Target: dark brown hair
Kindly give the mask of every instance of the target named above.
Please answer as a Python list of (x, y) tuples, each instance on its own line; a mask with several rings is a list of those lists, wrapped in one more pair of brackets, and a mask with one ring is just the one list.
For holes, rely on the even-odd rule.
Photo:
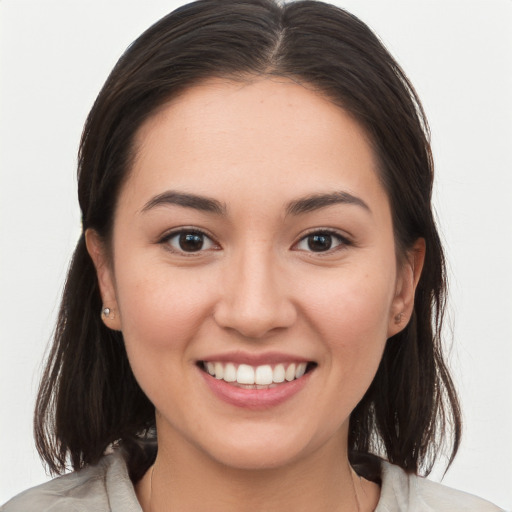
[[(403, 331), (388, 340), (380, 367), (368, 391), (352, 413), (350, 421), (349, 446), (353, 463), (357, 453), (375, 453), (411, 472), (429, 472), (444, 438), (448, 445), (448, 461), (452, 462), (460, 441), (460, 412), (456, 394), (442, 355), (440, 335), (445, 304), (446, 279), (443, 253), (431, 210), (433, 168), (427, 123), (420, 102), (404, 73), (369, 28), (348, 12), (322, 2), (300, 1), (282, 5), (273, 0), (200, 0), (177, 9), (148, 29), (125, 52), (106, 81), (86, 121), (79, 153), (78, 190), (84, 229), (93, 228), (108, 242), (120, 188), (130, 170), (135, 134), (142, 123), (172, 97), (203, 80), (217, 76), (243, 81), (260, 76), (285, 76), (323, 93), (355, 118), (365, 128), (379, 161), (379, 175), (390, 199), (398, 254), (403, 256), (418, 238), (425, 238), (427, 250), (423, 272), (416, 293), (413, 316)], [(130, 369), (121, 334), (105, 327), (100, 318), (101, 300), (94, 267), (87, 252), (83, 233), (79, 240), (69, 270), (53, 344), (39, 392), (35, 416), (35, 434), (38, 450), (52, 472), (63, 472), (68, 462), (75, 469), (97, 462), (110, 443), (122, 444), (127, 450), (131, 478), (139, 479), (155, 457), (140, 450), (140, 439), (154, 428), (154, 407), (140, 389)]]

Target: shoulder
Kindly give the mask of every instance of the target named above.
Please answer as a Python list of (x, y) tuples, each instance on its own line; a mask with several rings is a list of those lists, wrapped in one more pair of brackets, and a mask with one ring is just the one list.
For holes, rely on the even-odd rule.
[(43, 484), (23, 492), (12, 499), (0, 508), (0, 512), (91, 512), (141, 512), (132, 483), (129, 478), (124, 459), (120, 451), (103, 457), (98, 464), (61, 476)]
[(399, 467), (383, 461), (381, 473), (382, 478), (381, 497), (375, 512), (400, 512), (404, 511), (427, 512), (499, 512), (501, 509), (487, 501), (473, 495), (453, 489), (443, 485), (415, 475), (408, 474)]

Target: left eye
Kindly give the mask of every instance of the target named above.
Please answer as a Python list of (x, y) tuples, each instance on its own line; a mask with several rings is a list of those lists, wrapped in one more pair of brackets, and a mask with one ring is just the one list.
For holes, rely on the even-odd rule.
[(192, 253), (207, 250), (215, 247), (214, 243), (208, 236), (201, 232), (191, 231), (181, 231), (170, 235), (165, 242), (172, 247), (171, 248), (177, 252), (183, 252)]
[(311, 252), (326, 252), (342, 245), (348, 245), (348, 241), (345, 238), (338, 234), (330, 232), (313, 232), (300, 240), (296, 247), (299, 250)]

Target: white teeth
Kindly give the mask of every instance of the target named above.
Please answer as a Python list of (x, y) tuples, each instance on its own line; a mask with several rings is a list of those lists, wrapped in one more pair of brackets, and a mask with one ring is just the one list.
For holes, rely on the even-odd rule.
[(270, 365), (264, 365), (256, 367), (255, 378), (255, 384), (262, 385), (267, 385), (273, 383), (273, 373), (272, 369)]
[(298, 363), (295, 373), (295, 378), (297, 378), (297, 379), (301, 377), (305, 374), (306, 368), (306, 363), (300, 363), (299, 365)]
[(274, 368), (273, 375), (273, 382), (276, 383), (280, 383), (284, 382), (285, 378), (285, 370), (284, 365), (280, 364), (279, 364)]
[(215, 378), (219, 379), (223, 379), (223, 367), (222, 363), (216, 362), (214, 366), (215, 368)]
[(291, 364), (286, 370), (285, 374), (285, 378), (287, 381), (291, 381), (295, 379), (296, 366), (295, 364)]
[(237, 371), (233, 363), (229, 363), (225, 366), (224, 370), (224, 374), (223, 379), (227, 382), (235, 382), (237, 378)]
[(237, 366), (233, 363), (211, 362), (209, 361), (204, 363), (204, 370), (217, 379), (232, 383), (236, 383), (244, 385), (269, 386), (269, 385), (282, 383), (286, 381), (290, 382), (301, 377), (305, 374), (307, 366), (306, 362), (285, 364), (277, 364), (273, 369), (271, 365), (262, 365), (255, 367), (245, 364), (241, 364)]
[(237, 377), (236, 381), (241, 384), (255, 384), (255, 373), (254, 368), (248, 365), (242, 364), (238, 368), (237, 373)]

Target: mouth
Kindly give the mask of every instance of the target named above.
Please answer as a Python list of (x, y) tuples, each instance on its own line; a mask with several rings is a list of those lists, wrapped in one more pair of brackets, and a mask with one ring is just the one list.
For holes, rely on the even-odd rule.
[(311, 372), (317, 365), (315, 362), (293, 361), (275, 364), (266, 364), (255, 366), (233, 362), (211, 361), (199, 361), (197, 364), (201, 370), (217, 380), (222, 381), (234, 387), (251, 390), (266, 389), (272, 389), (301, 379), (307, 374)]

